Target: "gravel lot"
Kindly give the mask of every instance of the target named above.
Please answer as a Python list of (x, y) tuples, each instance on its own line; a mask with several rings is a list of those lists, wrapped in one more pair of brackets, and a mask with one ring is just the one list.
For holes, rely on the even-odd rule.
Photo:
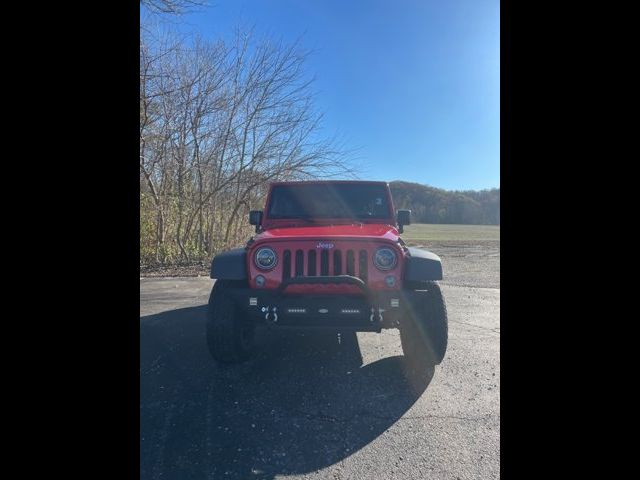
[(204, 343), (204, 311), (213, 280), (203, 277), (177, 278), (145, 278), (140, 280), (140, 429), (141, 479), (270, 479), (274, 478), (363, 479), (427, 478), (434, 479), (499, 479), (500, 387), (499, 339), (500, 335), (499, 242), (489, 244), (435, 245), (430, 248), (442, 257), (446, 280), (441, 283), (449, 311), (449, 348), (443, 363), (425, 380), (412, 378), (405, 372), (399, 337), (396, 330), (342, 335), (340, 345), (335, 335), (263, 334), (260, 339), (261, 350), (255, 359), (243, 365), (221, 368), (211, 360)]

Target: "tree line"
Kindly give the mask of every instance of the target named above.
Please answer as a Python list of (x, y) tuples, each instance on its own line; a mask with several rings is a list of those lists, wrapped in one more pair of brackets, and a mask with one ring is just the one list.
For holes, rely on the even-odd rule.
[(457, 224), (477, 224), (500, 225), (500, 188), (477, 191), (449, 191), (415, 183), (400, 181), (392, 181), (390, 187), (396, 209), (412, 209), (412, 221), (416, 223)]

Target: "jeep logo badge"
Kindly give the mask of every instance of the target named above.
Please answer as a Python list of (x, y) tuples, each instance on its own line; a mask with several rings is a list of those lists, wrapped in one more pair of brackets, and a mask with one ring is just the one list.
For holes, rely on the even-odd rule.
[(334, 248), (334, 244), (329, 242), (318, 242), (316, 248), (321, 249), (329, 249)]

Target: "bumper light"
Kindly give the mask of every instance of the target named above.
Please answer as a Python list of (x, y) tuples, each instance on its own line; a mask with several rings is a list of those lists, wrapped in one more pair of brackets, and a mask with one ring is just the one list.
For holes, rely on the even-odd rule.
[(305, 314), (306, 312), (306, 308), (288, 308), (287, 311), (287, 313), (291, 314), (296, 313)]

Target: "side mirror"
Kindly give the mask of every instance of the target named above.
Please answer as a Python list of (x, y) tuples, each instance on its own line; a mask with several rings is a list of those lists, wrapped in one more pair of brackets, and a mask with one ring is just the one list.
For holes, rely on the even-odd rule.
[(255, 229), (256, 233), (258, 233), (260, 229), (261, 223), (262, 223), (263, 211), (259, 210), (255, 210), (257, 211), (250, 211), (249, 216), (249, 222), (251, 225), (255, 225)]
[(406, 225), (410, 225), (411, 223), (411, 210), (398, 210), (397, 213), (397, 221), (399, 228), (399, 232), (403, 234), (403, 226)]

